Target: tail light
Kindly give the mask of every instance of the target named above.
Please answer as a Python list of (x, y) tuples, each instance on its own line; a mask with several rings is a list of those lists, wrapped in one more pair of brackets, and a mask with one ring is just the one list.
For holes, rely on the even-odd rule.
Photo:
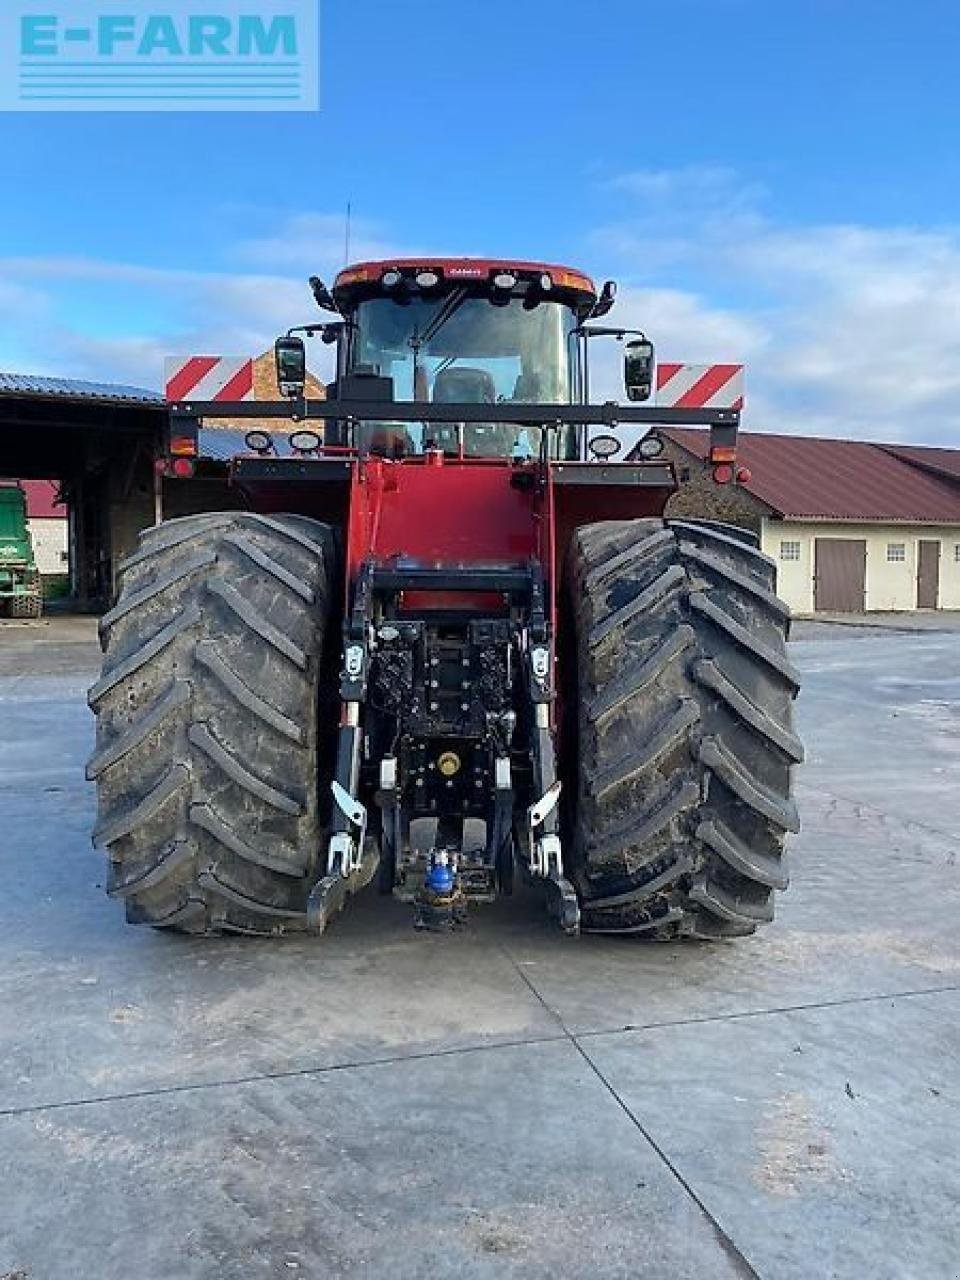
[(198, 443), (195, 436), (185, 435), (178, 435), (171, 438), (169, 447), (170, 455), (177, 457), (196, 457), (198, 452)]
[(734, 467), (728, 463), (722, 463), (713, 467), (713, 479), (716, 484), (722, 485), (731, 483), (734, 479)]
[(733, 463), (736, 459), (736, 446), (715, 445), (710, 448), (710, 461), (713, 465), (724, 463)]

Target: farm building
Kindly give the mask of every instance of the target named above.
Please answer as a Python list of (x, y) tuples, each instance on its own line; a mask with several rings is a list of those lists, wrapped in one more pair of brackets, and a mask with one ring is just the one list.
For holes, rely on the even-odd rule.
[(739, 464), (751, 474), (736, 486), (716, 485), (707, 459), (708, 432), (696, 429), (656, 428), (683, 485), (671, 501), (668, 515), (708, 515), (749, 528), (759, 535), (763, 550), (778, 562), (780, 593), (797, 613), (960, 609), (960, 449), (878, 444), (856, 441), (742, 432), (738, 449)]
[[(158, 513), (172, 517), (236, 505), (237, 495), (227, 487), (224, 465), (198, 461), (197, 476), (187, 484), (157, 478), (153, 462), (161, 450), (166, 426), (165, 401), (160, 393), (142, 388), (41, 376), (0, 373), (0, 476), (20, 479), (26, 488), (33, 543), (43, 576), (69, 575), (70, 593), (81, 609), (104, 609), (115, 592), (119, 563), (135, 548), (138, 530), (153, 523)], [(256, 398), (277, 398), (272, 349), (253, 362), (253, 388)], [(310, 377), (309, 394), (323, 396), (324, 384)], [(250, 419), (241, 424), (219, 423), (223, 426), (243, 427), (238, 436), (258, 422)], [(56, 491), (63, 495), (63, 505), (52, 505)], [(218, 459), (224, 452), (213, 446), (210, 455)]]
[(22, 483), (26, 496), (28, 523), (34, 553), (39, 571), (44, 578), (58, 578), (67, 574), (69, 567), (68, 534), (68, 522), (66, 506), (58, 503), (58, 487), (55, 482), (44, 480), (29, 480)]

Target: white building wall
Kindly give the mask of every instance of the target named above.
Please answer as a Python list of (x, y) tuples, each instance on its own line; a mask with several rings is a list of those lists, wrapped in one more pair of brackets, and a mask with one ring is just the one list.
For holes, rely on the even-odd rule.
[(64, 518), (33, 518), (28, 522), (35, 558), (41, 575), (65, 575), (68, 571), (67, 553), (68, 545), (68, 521)]
[[(761, 531), (761, 548), (777, 562), (779, 595), (798, 613), (812, 613), (814, 609), (814, 542), (816, 538), (846, 538), (866, 541), (866, 610), (871, 611), (907, 611), (916, 609), (918, 546), (920, 540), (938, 540), (940, 544), (939, 608), (960, 610), (960, 525), (942, 526), (839, 522), (806, 522), (763, 519)], [(783, 542), (800, 542), (800, 560), (783, 560), (780, 550)], [(902, 563), (887, 560), (887, 545), (903, 543), (906, 558)]]

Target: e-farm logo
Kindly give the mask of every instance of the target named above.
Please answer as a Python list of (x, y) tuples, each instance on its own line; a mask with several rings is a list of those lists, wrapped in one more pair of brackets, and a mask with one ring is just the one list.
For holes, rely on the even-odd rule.
[(158, 5), (127, 0), (5, 0), (0, 15), (0, 110), (44, 111), (313, 111), (318, 107), (318, 0), (169, 0)]

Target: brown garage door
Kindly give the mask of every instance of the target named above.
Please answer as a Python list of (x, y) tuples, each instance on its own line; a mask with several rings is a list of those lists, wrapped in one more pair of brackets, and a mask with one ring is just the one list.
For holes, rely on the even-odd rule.
[(937, 609), (939, 604), (938, 597), (940, 550), (940, 540), (919, 540), (917, 591), (917, 607), (923, 609)]
[(817, 611), (838, 612), (863, 612), (865, 607), (866, 540), (817, 538), (815, 544), (814, 606)]

